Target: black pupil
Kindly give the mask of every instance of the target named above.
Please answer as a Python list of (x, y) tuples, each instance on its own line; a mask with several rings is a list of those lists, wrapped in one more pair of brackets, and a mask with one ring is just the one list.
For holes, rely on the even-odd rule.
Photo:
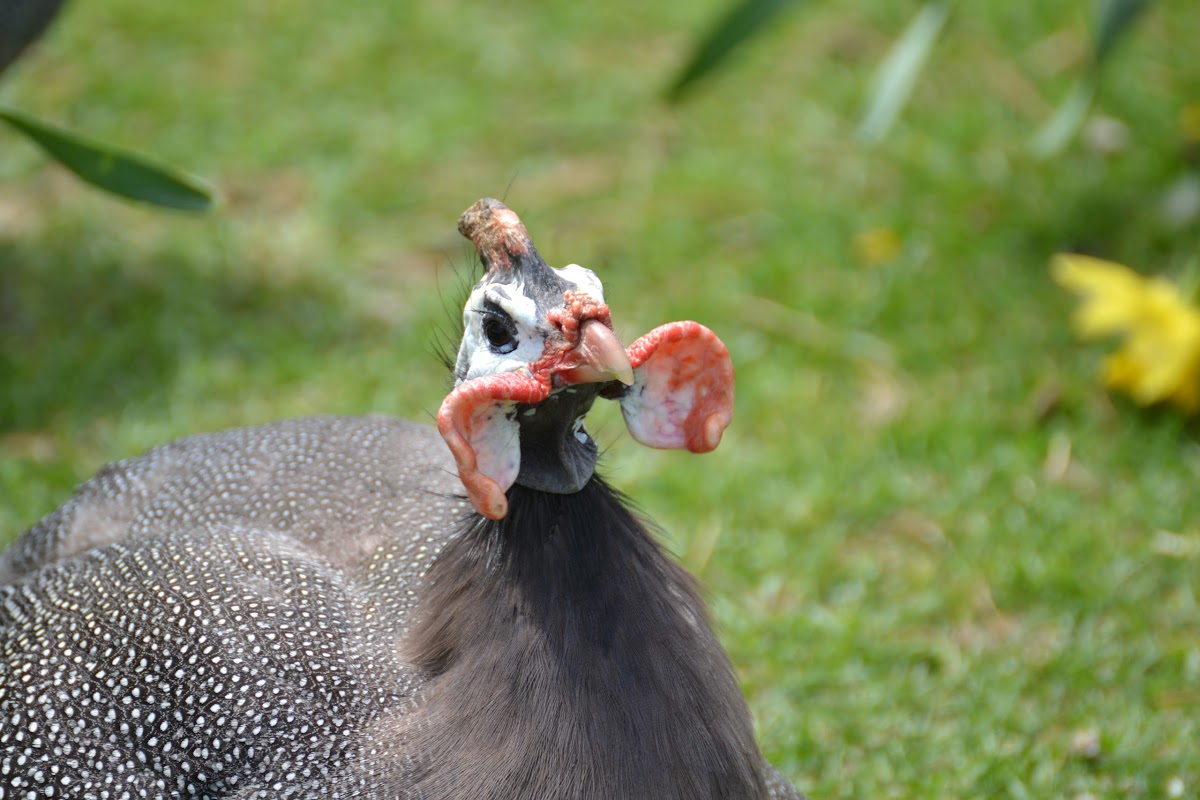
[(509, 353), (516, 348), (516, 340), (511, 330), (500, 320), (494, 317), (490, 317), (483, 322), (483, 331), (491, 347), (499, 353)]

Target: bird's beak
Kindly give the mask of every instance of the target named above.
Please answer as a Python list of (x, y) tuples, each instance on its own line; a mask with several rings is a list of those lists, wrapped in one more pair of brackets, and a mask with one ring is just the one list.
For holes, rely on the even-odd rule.
[(557, 374), (567, 384), (596, 383), (616, 380), (626, 385), (632, 385), (634, 381), (632, 365), (626, 351), (610, 328), (598, 320), (590, 319), (582, 323), (579, 343), (572, 354), (575, 365)]

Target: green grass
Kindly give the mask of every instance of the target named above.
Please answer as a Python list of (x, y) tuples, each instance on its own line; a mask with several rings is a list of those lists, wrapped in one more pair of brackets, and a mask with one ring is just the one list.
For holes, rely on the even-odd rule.
[[(1024, 143), (1069, 89), (1087, 28), (1078, 4), (962, 4), (896, 130), (871, 152), (851, 139), (871, 70), (914, 9), (908, 3), (808, 4), (675, 110), (657, 98), (721, 3), (531, 4), (517, 12), (467, 3), (158, 3), (75, 4), (37, 52), (3, 78), (0, 100), (210, 176), (227, 197), (223, 212), (207, 220), (149, 212), (84, 190), (12, 136), (0, 148), (0, 535), (8, 538), (50, 510), (102, 464), (178, 436), (300, 414), (380, 412), (426, 419), (446, 388), (429, 343), (469, 259), (454, 220), (478, 196), (501, 196), (522, 215), (549, 262), (590, 265), (604, 278), (619, 332), (628, 339), (667, 319), (698, 318), (723, 335), (738, 365), (738, 414), (722, 448), (707, 458), (648, 451), (633, 444), (609, 408), (592, 423), (608, 444), (607, 473), (668, 529), (671, 545), (707, 585), (719, 628), (743, 679), (767, 754), (812, 797), (1164, 797), (1172, 780), (1197, 793), (1200, 690), (1200, 454), (1194, 425), (1108, 397), (1093, 379), (1104, 347), (1077, 345), (1066, 324), (1072, 302), (1048, 280), (1046, 261), (1057, 250), (1082, 247), (1153, 271), (1176, 271), (1198, 252), (1197, 223), (1172, 231), (1157, 210), (1168, 185), (1193, 166), (1179, 140), (1179, 110), (1200, 98), (1200, 6), (1160, 3), (1112, 60), (1097, 110), (1127, 125), (1129, 144), (1111, 156), (1078, 144), (1049, 164), (1032, 161)], [(903, 247), (893, 262), (871, 266), (857, 258), (853, 237), (880, 225), (897, 232)], [(1085, 755), (1075, 739), (1090, 730), (1099, 735), (1099, 756)]]

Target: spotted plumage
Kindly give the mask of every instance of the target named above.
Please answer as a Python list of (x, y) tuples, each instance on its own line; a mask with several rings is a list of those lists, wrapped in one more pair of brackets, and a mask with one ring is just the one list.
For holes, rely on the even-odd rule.
[[(106, 469), (5, 552), (0, 567), (7, 582), (0, 594), (0, 797), (307, 797), (362, 797), (375, 777), (356, 774), (355, 765), (369, 762), (364, 732), (383, 715), (403, 712), (419, 685), (419, 676), (394, 656), (413, 608), (417, 583), (468, 509), (454, 494), (453, 464), (435, 432), (413, 423), (370, 417), (302, 419), (183, 440)], [(97, 529), (109, 541), (98, 548)]]
[[(580, 420), (597, 397), (635, 397), (626, 415), (669, 445), (711, 450), (728, 420), (723, 344), (691, 322), (638, 340), (635, 370), (614, 347), (598, 281), (582, 267), (543, 274), (535, 249), (495, 204), (479, 212), (491, 232), (476, 242), (494, 265), (470, 301), (492, 297), (506, 316), (520, 309), (522, 335), (546, 339), (539, 352), (515, 364), (476, 358), (470, 349), (496, 346), (482, 331), (464, 349), (467, 363), (493, 363), (477, 375), (460, 374), (439, 416), (439, 430), (383, 417), (315, 417), (183, 439), (104, 469), (0, 555), (0, 798), (255, 798), (419, 800), (577, 800), (618, 797), (630, 800), (795, 799), (798, 793), (758, 754), (744, 703), (691, 578), (662, 552), (645, 524), (591, 471), (595, 449)], [(537, 284), (532, 306), (488, 289), (491, 277), (512, 291)], [(687, 372), (708, 358), (714, 379)], [(489, 235), (509, 250), (488, 251)]]

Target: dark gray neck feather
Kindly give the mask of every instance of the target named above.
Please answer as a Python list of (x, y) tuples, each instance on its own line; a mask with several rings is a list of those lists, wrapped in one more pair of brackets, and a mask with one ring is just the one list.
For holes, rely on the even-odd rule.
[(611, 798), (669, 800), (748, 799), (766, 797), (748, 713), (725, 654), (711, 630), (691, 577), (664, 554), (618, 494), (595, 478), (577, 495), (554, 495), (513, 486), (508, 517), (495, 523), (479, 518), (441, 554), (429, 574), (403, 656), (431, 674), (418, 710), (404, 726), (410, 780), (421, 798), (572, 800)]
[(598, 456), (598, 446), (581, 424), (576, 434), (576, 422), (584, 418), (598, 395), (601, 384), (586, 384), (570, 387), (552, 394), (536, 406), (519, 405), (515, 411), (519, 427), (520, 468), (516, 483), (528, 489), (559, 494), (577, 494), (594, 475)]

